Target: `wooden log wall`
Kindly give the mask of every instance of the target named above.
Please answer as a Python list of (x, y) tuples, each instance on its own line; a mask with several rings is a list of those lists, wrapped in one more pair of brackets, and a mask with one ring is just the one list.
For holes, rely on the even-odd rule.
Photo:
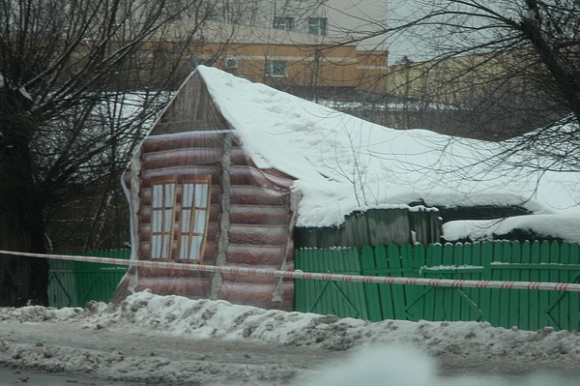
[[(139, 259), (151, 260), (152, 179), (173, 176), (183, 179), (211, 175), (211, 192), (207, 240), (202, 263), (207, 265), (221, 264), (280, 269), (293, 268), (293, 221), (290, 206), (290, 189), (292, 179), (274, 170), (261, 170), (255, 167), (243, 149), (243, 145), (213, 102), (199, 74), (188, 79), (141, 147), (140, 160), (141, 164), (138, 218)], [(138, 290), (150, 289), (153, 293), (182, 295), (192, 298), (217, 298), (240, 304), (252, 305), (266, 308), (293, 309), (293, 281), (267, 277), (223, 275), (222, 281), (215, 281), (213, 274), (138, 268)], [(233, 135), (232, 148), (224, 146), (226, 135)], [(229, 162), (224, 162), (224, 147), (230, 151)], [(221, 182), (227, 179), (229, 188), (225, 193)], [(222, 206), (222, 197), (229, 197), (229, 205)], [(223, 224), (228, 224), (227, 235), (223, 235)], [(181, 207), (176, 206), (176, 219), (180, 216)], [(131, 177), (128, 173), (123, 177), (127, 183)], [(127, 278), (121, 287), (128, 288)], [(229, 216), (228, 221), (223, 221), (223, 216)], [(225, 252), (225, 262), (220, 258)], [(177, 196), (182, 193), (178, 187)], [(225, 207), (229, 213), (222, 213)]]
[[(257, 169), (244, 154), (241, 142), (235, 140), (232, 147), (231, 158), (230, 221), (229, 242), (227, 252), (227, 264), (279, 269), (293, 266), (292, 217), (290, 206), (290, 186), (293, 180), (276, 172)], [(278, 278), (224, 275), (224, 281), (219, 292), (219, 298), (233, 302), (253, 305), (269, 308), (280, 308), (289, 310), (293, 308), (293, 281), (281, 281)], [(281, 301), (276, 302), (272, 301), (277, 291), (281, 294)]]

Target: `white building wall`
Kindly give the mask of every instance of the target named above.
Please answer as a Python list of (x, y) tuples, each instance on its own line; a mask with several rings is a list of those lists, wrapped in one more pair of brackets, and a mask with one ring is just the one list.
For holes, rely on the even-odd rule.
[(365, 39), (358, 42), (358, 48), (362, 50), (386, 50), (387, 45), (385, 36), (381, 35), (366, 39), (369, 35), (376, 35), (387, 26), (387, 0), (257, 0), (244, 2), (243, 9), (235, 5), (239, 1), (229, 0), (223, 0), (224, 9), (245, 13), (243, 17), (235, 17), (230, 13), (231, 18), (223, 19), (219, 21), (232, 22), (265, 28), (274, 28), (276, 18), (291, 18), (291, 30), (300, 33), (311, 33), (309, 18), (319, 18), (326, 19), (326, 34), (319, 37), (322, 44), (328, 38), (344, 41)]

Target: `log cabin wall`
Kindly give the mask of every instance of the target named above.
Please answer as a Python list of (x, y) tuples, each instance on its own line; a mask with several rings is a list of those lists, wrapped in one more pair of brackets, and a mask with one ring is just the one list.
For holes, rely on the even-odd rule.
[[(293, 180), (273, 170), (263, 170), (256, 168), (246, 155), (240, 142), (235, 138), (232, 145), (230, 176), (231, 180), (229, 218), (229, 240), (227, 250), (227, 264), (262, 268), (285, 269), (293, 267), (293, 219), (290, 204), (290, 186)], [(293, 280), (282, 281), (276, 278), (226, 275), (219, 291), (219, 298), (233, 302), (260, 306), (268, 308), (293, 309)]]
[[(138, 259), (198, 263), (210, 265), (232, 265), (264, 268), (285, 269), (292, 266), (292, 237), (293, 219), (290, 207), (290, 187), (292, 179), (274, 170), (261, 170), (255, 167), (245, 152), (241, 143), (228, 123), (213, 103), (205, 85), (198, 74), (194, 74), (182, 87), (142, 145), (139, 158), (140, 165), (137, 219)], [(137, 290), (149, 289), (154, 293), (165, 295), (173, 294), (196, 298), (224, 299), (234, 303), (289, 310), (293, 308), (293, 282), (276, 278), (225, 275), (194, 272), (139, 268)], [(188, 260), (181, 252), (182, 223), (188, 217), (184, 209), (184, 183), (188, 181), (204, 181), (210, 179), (206, 236), (200, 260)], [(171, 218), (171, 245), (167, 256), (158, 254), (163, 247), (153, 247), (152, 237), (156, 237), (154, 215), (154, 185), (158, 186), (172, 180), (174, 201)], [(131, 177), (128, 173), (124, 177), (127, 183)]]

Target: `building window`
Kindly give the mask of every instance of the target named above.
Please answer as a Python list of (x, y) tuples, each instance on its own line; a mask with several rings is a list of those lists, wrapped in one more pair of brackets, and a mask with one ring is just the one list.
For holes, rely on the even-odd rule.
[(309, 32), (310, 34), (319, 35), (321, 36), (326, 35), (327, 18), (309, 18)]
[(173, 235), (173, 229), (175, 211), (176, 189), (176, 177), (168, 177), (168, 178), (157, 180), (152, 185), (152, 206), (151, 229), (151, 258), (156, 259), (169, 259), (171, 255)]
[(276, 29), (284, 30), (289, 31), (293, 30), (294, 26), (294, 19), (291, 17), (274, 17), (273, 28)]
[(207, 236), (207, 229), (209, 218), (209, 211), (211, 180), (211, 176), (203, 176), (198, 178), (179, 181), (176, 176), (156, 180), (152, 182), (151, 259), (177, 260), (195, 262), (201, 262), (204, 253)]
[(202, 258), (204, 250), (207, 231), (207, 226), (209, 219), (209, 204), (210, 198), (211, 176), (187, 181), (182, 184), (182, 191), (179, 244), (179, 260), (185, 260), (199, 262)]
[(266, 76), (269, 77), (286, 77), (288, 76), (287, 69), (287, 62), (285, 61), (266, 61)]

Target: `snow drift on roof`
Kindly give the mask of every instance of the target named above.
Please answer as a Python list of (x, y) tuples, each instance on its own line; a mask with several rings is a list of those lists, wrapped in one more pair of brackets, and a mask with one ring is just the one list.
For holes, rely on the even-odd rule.
[(577, 188), (580, 181), (578, 173), (539, 173), (533, 170), (517, 169), (508, 164), (496, 164), (492, 169), (487, 162), (502, 150), (502, 144), (443, 135), (425, 130), (400, 131), (380, 126), (314, 103), (293, 96), (261, 84), (253, 83), (216, 69), (200, 66), (198, 70), (204, 80), (215, 103), (237, 132), (249, 154), (258, 167), (277, 169), (297, 178), (292, 190), (302, 196), (298, 208), (298, 226), (332, 226), (342, 223), (345, 215), (354, 211), (405, 204), (422, 199), (427, 205), (458, 206), (481, 205), (521, 205), (535, 213), (579, 212), (580, 192)]

